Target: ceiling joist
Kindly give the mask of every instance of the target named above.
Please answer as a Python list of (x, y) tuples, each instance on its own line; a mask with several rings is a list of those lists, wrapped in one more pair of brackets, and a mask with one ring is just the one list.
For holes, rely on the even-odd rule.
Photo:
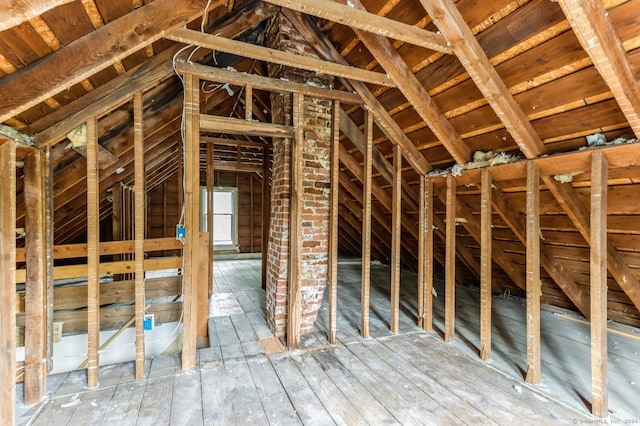
[(280, 6), (357, 29), (443, 53), (451, 54), (452, 50), (443, 36), (417, 27), (393, 20), (331, 1), (303, 0), (264, 0), (269, 3)]

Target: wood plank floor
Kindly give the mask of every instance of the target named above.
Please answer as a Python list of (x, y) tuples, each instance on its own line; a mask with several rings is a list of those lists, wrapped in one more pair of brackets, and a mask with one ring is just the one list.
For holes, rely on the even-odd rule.
[[(543, 385), (536, 387), (527, 386), (518, 376), (525, 361), (520, 350), (524, 339), (520, 331), (524, 309), (517, 301), (497, 298), (494, 307), (494, 356), (489, 364), (479, 361), (477, 355), (477, 296), (469, 289), (459, 290), (456, 342), (444, 344), (439, 333), (424, 333), (415, 326), (415, 274), (403, 273), (400, 333), (394, 336), (388, 331), (389, 311), (388, 291), (389, 269), (381, 265), (373, 266), (371, 326), (372, 339), (364, 340), (358, 335), (359, 313), (359, 261), (340, 262), (339, 346), (329, 346), (326, 341), (326, 306), (322, 310), (314, 333), (302, 339), (304, 350), (266, 355), (259, 339), (272, 336), (264, 318), (264, 292), (259, 288), (260, 260), (216, 261), (216, 295), (224, 295), (227, 313), (218, 310), (210, 320), (212, 347), (198, 351), (198, 370), (182, 373), (178, 355), (167, 355), (148, 360), (146, 378), (135, 382), (132, 362), (101, 367), (99, 389), (87, 390), (85, 371), (53, 375), (48, 379), (49, 399), (37, 407), (25, 407), (18, 403), (19, 423), (41, 425), (83, 425), (87, 424), (126, 425), (271, 424), (275, 425), (380, 424), (579, 424), (590, 420), (585, 402), (589, 395), (577, 385), (562, 393), (567, 381), (576, 380), (582, 370), (568, 368), (564, 360), (573, 357), (582, 365), (584, 356), (556, 346), (570, 340), (584, 346), (584, 340), (575, 335), (562, 337), (559, 330), (580, 325), (552, 315), (544, 316), (543, 326), (554, 336), (544, 339), (553, 353), (543, 352)], [(634, 375), (640, 370), (637, 358), (638, 340), (615, 337), (614, 355), (625, 367), (628, 382), (635, 381)], [(621, 399), (615, 391), (612, 395), (615, 418), (637, 419), (636, 396), (626, 395)], [(436, 299), (435, 327), (442, 331), (442, 296)], [(559, 367), (551, 367), (556, 356), (563, 360)], [(549, 321), (568, 323), (563, 328)]]

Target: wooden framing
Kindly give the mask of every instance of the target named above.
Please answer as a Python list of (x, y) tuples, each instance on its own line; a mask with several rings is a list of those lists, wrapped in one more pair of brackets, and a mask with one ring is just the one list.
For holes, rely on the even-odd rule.
[(135, 371), (136, 379), (143, 378), (145, 369), (145, 337), (143, 324), (146, 304), (145, 299), (144, 247), (145, 231), (145, 214), (146, 204), (144, 148), (143, 119), (143, 101), (141, 92), (136, 92), (133, 97), (134, 121), (134, 180), (135, 200), (134, 205), (135, 269)]
[(400, 284), (401, 274), (400, 274), (402, 226), (401, 220), (402, 210), (402, 150), (400, 146), (394, 145), (393, 156), (392, 208), (391, 259), (391, 296), (390, 305), (391, 309), (390, 328), (392, 333), (397, 334), (399, 325)]
[(199, 124), (201, 131), (210, 131), (220, 133), (238, 134), (255, 136), (276, 137), (284, 138), (291, 137), (293, 131), (290, 126), (276, 125), (276, 124), (247, 121), (243, 119), (237, 119), (225, 117), (219, 117), (200, 113), (199, 118), (200, 124)]
[(608, 377), (607, 356), (608, 358), (607, 329), (607, 235), (607, 159), (602, 151), (593, 151), (592, 156), (591, 181), (591, 207), (590, 222), (591, 226), (590, 267), (591, 332), (592, 408), (592, 413), (602, 419), (608, 416), (608, 391), (607, 387)]
[(594, 0), (559, 0), (558, 2), (566, 16), (583, 48), (587, 52), (598, 71), (610, 89), (623, 112), (636, 137), (640, 137), (640, 88), (637, 75), (619, 36), (614, 28), (602, 2)]
[(324, 74), (348, 78), (377, 85), (392, 87), (393, 83), (385, 74), (363, 70), (353, 67), (321, 60), (310, 57), (293, 54), (233, 40), (184, 28), (179, 28), (164, 36), (170, 40), (227, 53), (287, 66), (293, 67)]
[(26, 262), (25, 305), (26, 309), (25, 348), (25, 364), (24, 386), (25, 404), (31, 405), (40, 402), (46, 393), (46, 354), (47, 334), (45, 261), (45, 200), (43, 184), (43, 155), (39, 150), (26, 156), (24, 170), (25, 221), (26, 237), (25, 242)]
[(53, 273), (54, 261), (53, 257), (54, 237), (54, 223), (53, 216), (54, 212), (53, 197), (53, 167), (51, 150), (48, 146), (43, 149), (43, 171), (42, 176), (43, 180), (44, 208), (44, 232), (45, 280), (45, 300), (46, 310), (45, 314), (46, 320), (47, 339), (46, 346), (47, 371), (53, 371), (53, 322), (54, 286)]
[(16, 303), (15, 286), (10, 283), (15, 283), (16, 263), (16, 229), (16, 207), (15, 203), (16, 187), (16, 151), (15, 142), (0, 136), (0, 184), (2, 188), (0, 192), (0, 282), (4, 283), (0, 287), (0, 341), (0, 424), (11, 425), (15, 424), (16, 386), (15, 368), (16, 360), (15, 354), (16, 340)]
[(99, 227), (99, 171), (97, 157), (98, 134), (97, 129), (97, 119), (93, 117), (86, 122), (87, 128), (87, 239), (88, 289), (87, 293), (88, 301), (87, 305), (88, 327), (87, 385), (90, 389), (98, 386), (99, 362), (100, 308), (99, 275), (99, 244), (100, 240)]
[(482, 170), (481, 191), (481, 256), (480, 265), (481, 265), (480, 278), (480, 358), (484, 360), (489, 360), (491, 356), (492, 298), (491, 284), (492, 278), (492, 205), (491, 201), (492, 195), (492, 179), (489, 167)]
[(294, 10), (344, 25), (355, 28), (428, 49), (444, 53), (451, 54), (452, 50), (443, 36), (423, 29), (374, 14), (332, 1), (319, 2), (312, 0), (265, 0), (269, 3)]
[(425, 331), (431, 331), (433, 327), (433, 287), (434, 281), (433, 272), (434, 258), (433, 241), (434, 213), (433, 202), (435, 198), (434, 195), (433, 181), (425, 176), (424, 190), (421, 189), (421, 215), (424, 208), (424, 245), (424, 290), (423, 294), (424, 302), (424, 320), (422, 326)]
[(328, 338), (330, 344), (336, 344), (337, 323), (338, 283), (338, 250), (339, 194), (339, 179), (340, 167), (339, 160), (341, 107), (340, 101), (335, 100), (333, 104), (332, 131), (331, 152), (330, 175), (331, 188), (330, 199), (328, 266), (329, 301)]
[(262, 184), (262, 255), (261, 278), (262, 288), (266, 290), (267, 276), (267, 264), (269, 241), (269, 234), (271, 214), (271, 195), (269, 182), (271, 181), (271, 169), (268, 146), (263, 146), (263, 161)]
[(418, 275), (417, 279), (418, 293), (418, 319), (417, 323), (418, 327), (423, 328), (424, 326), (425, 312), (425, 271), (426, 257), (425, 250), (426, 228), (426, 210), (425, 187), (426, 176), (420, 176), (419, 183), (418, 233)]
[(208, 272), (208, 293), (210, 299), (214, 291), (214, 269), (213, 265), (214, 259), (214, 206), (214, 173), (215, 169), (214, 164), (214, 151), (215, 147), (213, 143), (208, 143), (205, 148), (206, 150), (206, 172), (207, 204), (207, 231), (209, 234), (209, 244), (208, 249), (210, 265)]
[(536, 164), (532, 162), (527, 162), (526, 223), (526, 317), (527, 343), (527, 364), (526, 381), (535, 384), (540, 382), (541, 355), (540, 350), (540, 302), (541, 292), (540, 269), (540, 246), (539, 189), (540, 183), (539, 170)]
[(182, 370), (190, 370), (195, 368), (196, 359), (197, 307), (197, 280), (199, 264), (199, 219), (200, 176), (199, 157), (199, 137), (200, 129), (198, 121), (200, 106), (199, 78), (187, 73), (184, 77), (185, 85), (184, 91), (185, 115), (184, 170), (185, 176), (185, 229), (186, 233), (184, 255), (185, 259), (183, 304), (184, 316), (182, 358)]
[(293, 93), (293, 125), (294, 133), (291, 146), (291, 189), (289, 227), (289, 260), (288, 264), (289, 270), (288, 309), (287, 334), (287, 345), (289, 349), (298, 349), (300, 344), (300, 326), (302, 303), (302, 299), (300, 278), (301, 272), (302, 226), (302, 202), (303, 198), (302, 187), (303, 174), (302, 173), (304, 136), (303, 132), (304, 96), (299, 93)]
[(456, 194), (456, 178), (450, 174), (446, 176), (446, 227), (445, 270), (445, 324), (444, 339), (447, 343), (453, 341), (455, 330), (455, 290), (456, 238), (456, 207), (457, 203)]
[[(371, 239), (372, 223), (371, 219), (372, 207), (372, 181), (373, 117), (369, 111), (365, 111), (365, 122), (366, 148), (363, 167), (363, 203), (362, 238), (362, 271), (361, 294), (361, 334), (363, 338), (368, 339), (369, 335), (370, 286), (371, 272)], [(345, 160), (345, 156), (340, 156)]]

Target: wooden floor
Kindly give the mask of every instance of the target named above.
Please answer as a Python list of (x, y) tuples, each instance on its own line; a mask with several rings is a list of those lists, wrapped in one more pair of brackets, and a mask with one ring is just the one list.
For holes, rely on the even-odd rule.
[[(568, 340), (585, 347), (585, 338), (578, 335), (562, 336), (555, 330), (572, 333), (573, 327), (582, 325), (550, 314), (543, 316), (543, 327), (548, 328), (543, 351), (543, 384), (537, 387), (527, 386), (518, 376), (526, 359), (522, 354), (524, 307), (512, 300), (497, 297), (494, 302), (494, 357), (489, 364), (479, 361), (477, 355), (477, 309), (473, 289), (458, 289), (457, 341), (446, 345), (438, 332), (426, 334), (415, 327), (415, 274), (403, 273), (400, 335), (392, 335), (388, 330), (388, 297), (389, 269), (379, 264), (372, 267), (371, 340), (363, 340), (358, 336), (359, 312), (359, 261), (340, 262), (339, 345), (332, 347), (326, 343), (326, 307), (321, 311), (316, 331), (302, 340), (304, 350), (267, 355), (259, 340), (272, 337), (264, 318), (264, 292), (259, 288), (260, 260), (216, 261), (216, 316), (210, 319), (212, 347), (198, 351), (198, 370), (182, 374), (178, 355), (167, 355), (148, 360), (146, 378), (135, 382), (132, 363), (101, 367), (99, 389), (87, 391), (85, 371), (49, 376), (49, 399), (38, 407), (25, 407), (18, 403), (19, 424), (52, 425), (116, 424), (120, 425), (277, 424), (325, 425), (330, 424), (576, 424), (589, 421), (588, 408), (589, 390), (583, 391), (580, 376), (584, 364), (590, 369), (581, 352), (561, 346)], [(612, 417), (625, 420), (638, 419), (637, 387), (640, 364), (636, 350), (640, 350), (640, 340), (615, 337), (614, 362), (623, 365), (629, 387), (611, 394)], [(442, 330), (442, 297), (437, 297), (435, 323), (436, 330)], [(568, 358), (580, 368), (567, 368), (565, 362)], [(554, 357), (560, 357), (560, 367), (551, 367)], [(565, 383), (576, 380), (575, 386)]]

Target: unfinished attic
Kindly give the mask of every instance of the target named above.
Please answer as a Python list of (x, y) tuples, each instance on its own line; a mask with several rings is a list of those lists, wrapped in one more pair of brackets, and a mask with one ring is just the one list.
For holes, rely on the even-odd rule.
[(0, 424), (527, 424), (640, 423), (640, 133), (640, 0), (312, 0), (8, 0), (0, 20)]

